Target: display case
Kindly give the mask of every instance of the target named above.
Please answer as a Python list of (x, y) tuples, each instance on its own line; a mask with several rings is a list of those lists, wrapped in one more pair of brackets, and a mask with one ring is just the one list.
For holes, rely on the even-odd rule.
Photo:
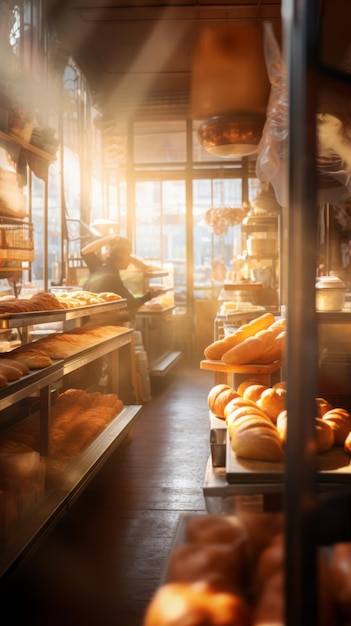
[[(40, 455), (40, 466), (43, 470), (43, 482), (34, 502), (31, 502), (9, 528), (1, 527), (0, 586), (6, 588), (6, 583), (15, 569), (35, 546), (58, 521), (106, 460), (128, 433), (133, 421), (142, 409), (140, 405), (124, 406), (88, 446), (70, 460), (61, 466), (55, 480), (45, 480), (45, 472), (51, 463), (50, 446), (50, 429), (52, 409), (65, 377), (75, 371), (107, 354), (111, 354), (113, 358), (112, 389), (118, 396), (118, 369), (124, 365), (119, 362), (119, 350), (124, 346), (130, 346), (131, 355), (134, 355), (133, 331), (129, 328), (116, 327), (116, 331), (109, 338), (100, 340), (93, 345), (74, 351), (67, 357), (53, 360), (52, 365), (25, 375), (19, 380), (8, 384), (0, 393), (0, 438), (13, 436), (16, 427), (30, 420), (37, 420), (39, 424), (39, 450), (32, 452), (36, 459)], [(50, 324), (59, 322), (80, 325), (81, 320), (114, 309), (122, 309), (127, 305), (123, 299), (112, 303), (78, 307), (72, 310), (48, 311), (0, 316), (1, 328), (28, 328), (35, 322)], [(34, 349), (39, 343), (35, 342), (29, 345)], [(20, 359), (20, 347), (17, 358)]]

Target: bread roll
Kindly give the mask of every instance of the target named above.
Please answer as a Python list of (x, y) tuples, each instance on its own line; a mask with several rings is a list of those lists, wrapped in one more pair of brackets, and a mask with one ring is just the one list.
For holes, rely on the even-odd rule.
[(218, 593), (205, 584), (168, 583), (160, 587), (153, 596), (144, 616), (143, 626), (205, 626), (251, 626), (251, 609), (246, 601), (238, 595), (225, 593)]
[(260, 410), (256, 403), (254, 401), (240, 397), (233, 399), (229, 401), (224, 410), (224, 420), (228, 420), (232, 412), (239, 408), (244, 407), (248, 412), (250, 408), (257, 410)]
[(286, 407), (286, 391), (282, 389), (277, 389), (269, 388), (263, 392), (257, 402), (257, 404), (271, 419), (276, 424), (278, 416)]
[(331, 404), (325, 399), (320, 397), (316, 397), (317, 413), (317, 417), (322, 418), (325, 413), (333, 408)]
[[(319, 418), (315, 418), (316, 438), (316, 452), (321, 453), (325, 452), (332, 448), (334, 444), (334, 433), (332, 427), (325, 421)], [(287, 411), (283, 410), (277, 419), (277, 429), (282, 442), (284, 444), (286, 443), (287, 435), (287, 426), (288, 422)]]
[(189, 583), (204, 582), (216, 591), (236, 593), (240, 591), (244, 592), (249, 580), (251, 572), (246, 534), (242, 534), (234, 544), (216, 543), (188, 543), (180, 545), (174, 548), (170, 557), (167, 570), (167, 582), (176, 582)]
[(257, 402), (261, 396), (263, 392), (264, 391), (269, 388), (267, 385), (258, 384), (254, 384), (247, 387), (243, 393), (243, 397), (246, 399), (249, 399), (255, 402)]
[(257, 384), (261, 384), (260, 380), (256, 379), (252, 378), (254, 379), (248, 379), (243, 381), (239, 384), (237, 388), (237, 393), (238, 391), (239, 395), (243, 396), (245, 389), (249, 386)]
[(346, 409), (340, 408), (335, 408), (330, 410), (329, 410), (323, 414), (322, 419), (326, 421), (332, 428), (334, 432), (334, 445), (339, 446), (343, 446), (347, 437), (351, 430), (351, 415)]
[(319, 418), (315, 418), (316, 434), (316, 445), (317, 453), (322, 453), (327, 451), (333, 447), (335, 438), (333, 429), (327, 421)]
[(261, 415), (253, 410), (253, 413), (248, 412), (246, 416), (231, 420), (227, 425), (230, 444), (233, 451), (239, 457), (256, 460), (277, 462), (282, 460), (283, 456), (283, 450), (281, 441), (277, 430), (274, 424), (268, 418)]

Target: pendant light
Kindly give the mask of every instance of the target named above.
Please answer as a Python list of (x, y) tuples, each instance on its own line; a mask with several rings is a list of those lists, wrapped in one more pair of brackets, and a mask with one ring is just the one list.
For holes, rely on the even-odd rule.
[(265, 120), (270, 87), (264, 56), (262, 23), (244, 20), (239, 22), (228, 23), (206, 28), (200, 33), (193, 60), (190, 102), (190, 114), (193, 119), (201, 121), (198, 131), (199, 141), (207, 151), (216, 156), (231, 158), (254, 154), (260, 140)]

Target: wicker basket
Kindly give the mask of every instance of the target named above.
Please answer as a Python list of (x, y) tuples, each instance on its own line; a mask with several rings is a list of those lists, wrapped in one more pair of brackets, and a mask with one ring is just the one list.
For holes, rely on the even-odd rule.
[(8, 261), (31, 262), (34, 260), (34, 248), (33, 225), (28, 223), (0, 223), (0, 265), (2, 265)]

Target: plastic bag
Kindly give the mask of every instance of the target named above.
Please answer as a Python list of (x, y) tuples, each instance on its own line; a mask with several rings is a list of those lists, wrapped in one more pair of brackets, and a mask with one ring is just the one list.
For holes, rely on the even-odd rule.
[[(257, 149), (256, 176), (262, 181), (270, 182), (275, 192), (278, 203), (282, 206), (287, 206), (288, 200), (285, 179), (289, 153), (288, 110), (288, 91), (286, 83), (286, 74), (280, 49), (275, 37), (271, 22), (264, 22), (264, 51), (268, 75), (271, 85), (271, 90), (267, 108), (266, 121), (263, 130), (262, 137)], [(338, 202), (343, 201), (351, 195), (351, 125), (348, 101), (338, 101), (338, 108), (333, 110), (328, 106), (328, 98), (323, 97), (319, 104), (320, 109), (316, 114), (317, 150), (316, 164), (318, 180), (318, 200), (319, 204)]]

